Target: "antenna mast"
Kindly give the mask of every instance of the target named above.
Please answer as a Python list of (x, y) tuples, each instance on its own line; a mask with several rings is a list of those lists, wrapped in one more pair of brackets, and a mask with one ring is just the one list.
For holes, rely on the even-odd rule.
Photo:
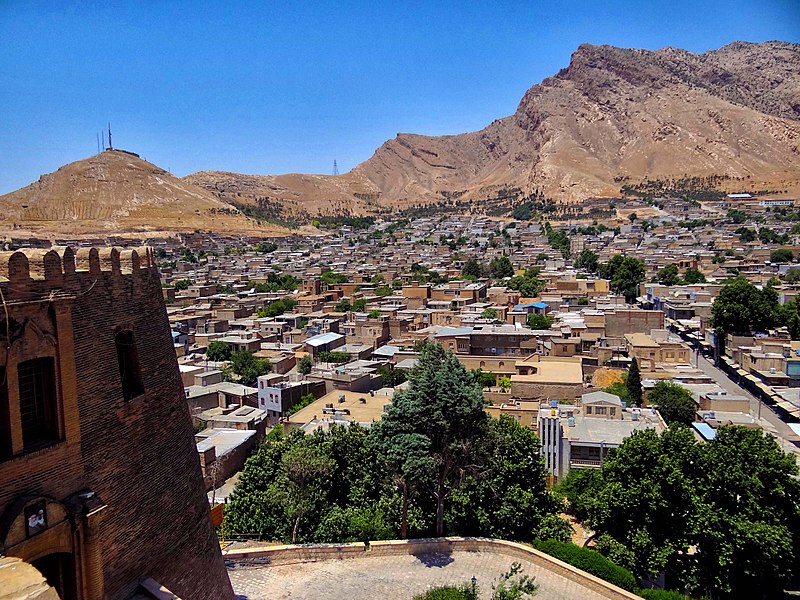
[(101, 149), (100, 136), (98, 132), (96, 132), (96, 137), (97, 151), (98, 155), (101, 151)]
[(113, 150), (112, 139), (112, 135), (110, 123), (109, 121), (108, 126), (108, 148), (109, 150)]
[(333, 165), (333, 173), (331, 173), (335, 176), (339, 176), (339, 172), (337, 162), (338, 161), (334, 160)]

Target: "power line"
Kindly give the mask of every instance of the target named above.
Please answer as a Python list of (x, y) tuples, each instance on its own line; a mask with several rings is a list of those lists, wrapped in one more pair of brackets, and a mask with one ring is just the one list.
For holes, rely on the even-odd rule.
[(337, 162), (338, 161), (334, 160), (333, 165), (333, 173), (331, 173), (335, 176), (337, 176), (339, 175), (339, 171), (338, 167)]

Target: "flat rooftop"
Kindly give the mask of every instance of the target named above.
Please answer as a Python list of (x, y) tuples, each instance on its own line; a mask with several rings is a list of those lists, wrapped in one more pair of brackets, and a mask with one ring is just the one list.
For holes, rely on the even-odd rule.
[[(333, 419), (359, 423), (372, 423), (381, 419), (384, 405), (391, 404), (391, 396), (377, 393), (373, 396), (368, 393), (334, 390), (289, 417), (289, 424), (302, 426), (313, 421), (321, 422), (326, 419), (331, 420)], [(329, 404), (333, 404), (333, 410), (325, 406)], [(344, 401), (339, 400), (343, 395)]]

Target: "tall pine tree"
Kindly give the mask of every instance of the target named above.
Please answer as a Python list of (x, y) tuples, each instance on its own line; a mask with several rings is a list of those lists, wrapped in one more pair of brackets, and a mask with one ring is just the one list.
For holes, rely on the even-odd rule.
[(427, 342), (421, 345), (418, 363), (409, 376), (409, 387), (395, 394), (375, 433), (385, 447), (407, 448), (410, 461), (393, 461), (400, 477), (408, 484), (423, 474), (415, 471), (431, 469), (434, 475), (434, 498), (436, 502), (436, 535), (444, 536), (445, 502), (457, 481), (470, 467), (476, 447), (487, 433), (489, 416), (484, 412), (484, 401), (482, 389), (453, 353), (445, 350), (438, 344)]

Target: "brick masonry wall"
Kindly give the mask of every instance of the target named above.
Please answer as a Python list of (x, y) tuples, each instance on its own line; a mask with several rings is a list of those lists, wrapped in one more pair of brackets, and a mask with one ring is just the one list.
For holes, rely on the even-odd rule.
[[(172, 342), (158, 273), (148, 249), (135, 252), (110, 249), (73, 251), (69, 250), (0, 254), (0, 274), (9, 280), (2, 284), (8, 302), (36, 300), (58, 306), (59, 302), (71, 305), (71, 319), (59, 324), (59, 351), (68, 353), (58, 359), (63, 368), (72, 362), (72, 345), (61, 343), (66, 331), (74, 341), (74, 369), (62, 372), (60, 384), (65, 397), (71, 385), (77, 400), (77, 415), (66, 415), (67, 442), (0, 464), (0, 513), (18, 494), (31, 493), (61, 498), (84, 487), (94, 490), (106, 505), (95, 541), (100, 547), (106, 599), (121, 600), (129, 596), (141, 580), (150, 576), (182, 598), (233, 600), (233, 593), (211, 523), (191, 422)], [(134, 331), (145, 394), (126, 402), (123, 396), (114, 336), (119, 327)], [(5, 480), (6, 471), (15, 478)]]
[[(210, 519), (192, 427), (173, 348), (158, 273), (154, 268), (126, 277), (101, 272), (76, 300), (73, 310), (77, 380), (82, 436), (82, 453), (90, 485), (108, 506), (103, 522), (103, 553), (106, 596), (111, 599), (125, 597), (142, 576), (150, 576), (183, 598), (229, 598), (233, 596)], [(115, 327), (133, 326), (145, 393), (129, 402), (123, 398), (114, 340)]]

